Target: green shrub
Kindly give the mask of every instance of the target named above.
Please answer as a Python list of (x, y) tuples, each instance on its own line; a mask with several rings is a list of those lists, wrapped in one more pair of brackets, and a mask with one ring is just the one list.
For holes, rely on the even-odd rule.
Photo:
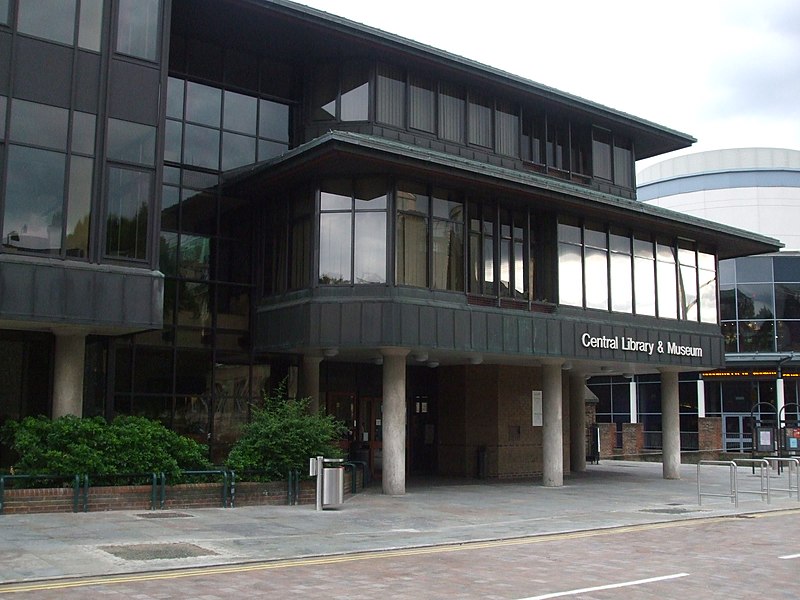
[(342, 453), (336, 442), (347, 432), (344, 424), (325, 414), (309, 414), (308, 409), (309, 399), (288, 399), (284, 382), (265, 400), (264, 408), (254, 408), (251, 422), (243, 427), (243, 434), (230, 451), (227, 463), (229, 468), (240, 473), (248, 471), (259, 472), (266, 480), (281, 480), (286, 478), (288, 469), (299, 469), (302, 473), (307, 471), (309, 458), (320, 455), (329, 458), (341, 457)]
[(4, 442), (21, 457), (14, 466), (16, 473), (33, 475), (50, 474), (85, 474), (106, 476), (122, 474), (161, 472), (168, 473), (171, 482), (179, 481), (181, 469), (210, 469), (206, 447), (165, 428), (161, 423), (141, 417), (119, 416), (110, 424), (100, 417), (82, 419), (75, 416), (65, 416), (53, 420), (40, 416), (7, 422), (0, 433)]

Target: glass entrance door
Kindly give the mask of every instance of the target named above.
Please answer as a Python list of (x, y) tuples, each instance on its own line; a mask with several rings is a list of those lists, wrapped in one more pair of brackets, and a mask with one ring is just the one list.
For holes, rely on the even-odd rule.
[(358, 404), (359, 408), (357, 420), (356, 439), (356, 459), (366, 461), (370, 470), (372, 478), (381, 479), (382, 469), (382, 398), (360, 397)]
[(723, 425), (723, 431), (724, 447), (727, 452), (750, 452), (752, 448), (752, 435), (750, 423), (750, 414), (731, 414), (729, 413), (724, 416)]

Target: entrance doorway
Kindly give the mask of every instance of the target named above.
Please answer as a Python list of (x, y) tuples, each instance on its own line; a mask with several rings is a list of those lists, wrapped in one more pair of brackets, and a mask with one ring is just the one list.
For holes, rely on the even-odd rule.
[(725, 450), (729, 452), (750, 452), (752, 449), (751, 415), (742, 413), (736, 414), (727, 413), (724, 417), (723, 422), (723, 437)]
[(358, 412), (355, 445), (355, 458), (367, 462), (372, 479), (380, 479), (382, 475), (383, 450), (382, 445), (382, 398), (366, 397), (360, 397), (358, 403)]

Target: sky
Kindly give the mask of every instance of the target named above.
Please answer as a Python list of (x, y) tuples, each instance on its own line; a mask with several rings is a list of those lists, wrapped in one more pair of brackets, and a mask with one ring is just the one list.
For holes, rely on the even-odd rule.
[(672, 0), (666, 3), (637, 0), (493, 0), (487, 4), (460, 0), (299, 0), (303, 4), (462, 56), (690, 135), (699, 140), (690, 149), (637, 163), (637, 170), (677, 154), (736, 147), (774, 147), (800, 150), (800, 0)]

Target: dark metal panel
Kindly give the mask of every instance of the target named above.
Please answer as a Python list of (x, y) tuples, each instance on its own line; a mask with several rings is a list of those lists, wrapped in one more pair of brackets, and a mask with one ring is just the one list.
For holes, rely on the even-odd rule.
[(341, 322), (341, 305), (337, 303), (330, 303), (321, 305), (320, 314), (320, 321), (319, 340), (321, 345), (339, 346), (340, 342)]
[(455, 311), (448, 309), (437, 309), (436, 345), (445, 348), (452, 348), (456, 347), (455, 341), (454, 330)]
[(98, 110), (100, 83), (100, 57), (95, 54), (87, 52), (79, 51), (78, 55), (76, 71), (76, 101), (75, 108), (81, 111), (96, 114)]
[(557, 355), (561, 353), (561, 333), (559, 321), (548, 320), (547, 325), (547, 349), (545, 354), (550, 355)]
[(471, 330), (471, 320), (470, 313), (466, 311), (455, 311), (453, 322), (454, 330), (453, 347), (479, 350), (479, 348), (475, 348), (472, 343)]
[(123, 321), (133, 323), (148, 323), (152, 319), (150, 302), (152, 298), (151, 289), (147, 286), (142, 285), (143, 281), (141, 277), (137, 275), (124, 275), (123, 280)]
[(70, 276), (65, 278), (65, 292), (64, 313), (66, 319), (74, 319), (88, 321), (93, 319), (95, 312), (95, 277), (93, 272), (76, 269)]
[(532, 354), (534, 345), (534, 333), (535, 323), (533, 319), (519, 319), (518, 326), (518, 336), (519, 352), (523, 354)]
[(496, 313), (489, 313), (486, 318), (487, 324), (487, 350), (491, 352), (503, 352), (503, 327), (502, 316)]
[(9, 89), (9, 78), (11, 70), (11, 35), (4, 32), (0, 32), (0, 95), (8, 95)]
[(0, 263), (0, 312), (4, 316), (27, 316), (32, 314), (31, 301), (33, 296), (34, 266), (12, 263)]
[(354, 345), (362, 342), (361, 303), (359, 302), (344, 303), (341, 307), (341, 324), (340, 343), (344, 345)]
[(100, 277), (96, 277), (95, 296), (95, 304), (98, 308), (102, 308), (102, 312), (98, 315), (104, 322), (111, 323), (119, 323), (124, 321), (124, 307), (123, 303), (124, 293), (124, 276), (118, 273), (107, 273)]
[(421, 306), (419, 309), (419, 345), (429, 347), (436, 345), (436, 311), (433, 307), (427, 306)]
[(158, 121), (158, 107), (160, 74), (158, 69), (136, 64), (121, 60), (115, 58), (112, 62), (108, 94), (109, 102), (109, 115), (112, 117), (149, 125), (156, 125)]
[(17, 36), (14, 71), (14, 96), (23, 99), (68, 108), (70, 100), (73, 50), (69, 48), (41, 41)]
[(32, 301), (32, 312), (37, 318), (44, 317), (59, 320), (63, 318), (64, 269), (40, 265), (34, 269), (34, 291)]
[(515, 315), (513, 316), (504, 316), (502, 320), (503, 348), (505, 352), (515, 353), (519, 353), (519, 335), (518, 326), (521, 320)]
[(400, 320), (401, 324), (401, 344), (407, 346), (415, 346), (419, 345), (419, 314), (417, 305), (411, 305), (405, 304), (401, 306), (401, 316)]
[(533, 343), (533, 348), (532, 352), (535, 354), (544, 354), (547, 352), (548, 336), (548, 320), (543, 321), (538, 320), (534, 330)]
[(487, 317), (486, 313), (476, 311), (472, 311), (471, 315), (471, 340), (473, 349), (480, 351), (484, 351), (488, 350)]
[(568, 356), (574, 356), (576, 353), (576, 345), (575, 322), (571, 321), (562, 321), (560, 342), (561, 354)]
[[(318, 304), (310, 304), (307, 310), (308, 315), (308, 319), (307, 323), (309, 344), (313, 346), (318, 346), (320, 342), (319, 341), (322, 321), (321, 312), (321, 306)], [(260, 340), (257, 333), (257, 340)]]
[(376, 303), (365, 303), (362, 308), (362, 340), (365, 345), (376, 345), (380, 344), (383, 330), (381, 321), (382, 317), (382, 308), (387, 305)]

